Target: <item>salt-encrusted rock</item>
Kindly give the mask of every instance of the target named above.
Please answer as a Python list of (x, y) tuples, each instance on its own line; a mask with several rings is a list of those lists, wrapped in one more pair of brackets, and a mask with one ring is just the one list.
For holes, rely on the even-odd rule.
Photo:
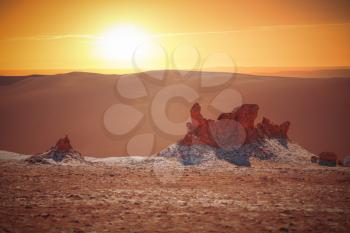
[(158, 153), (158, 156), (171, 158), (172, 157), (177, 158), (179, 162), (183, 164), (184, 165), (196, 165), (205, 162), (209, 160), (215, 160), (217, 159), (216, 154), (216, 149), (217, 148), (206, 145), (200, 144), (189, 146), (178, 143), (171, 145)]
[(74, 150), (70, 143), (70, 141), (68, 137), (68, 135), (67, 135), (63, 138), (61, 138), (57, 141), (56, 145), (52, 147), (47, 151), (43, 153), (36, 155), (34, 155), (24, 160), (30, 163), (36, 163), (47, 164), (58, 163), (79, 162), (86, 162), (83, 157), (79, 152)]
[(159, 153), (158, 156), (169, 157), (176, 157), (185, 165), (199, 164), (208, 160), (218, 159), (242, 166), (250, 166), (249, 157), (255, 157), (259, 159), (281, 162), (301, 164), (310, 163), (312, 154), (297, 144), (289, 140), (288, 133), (290, 122), (285, 122), (279, 125), (272, 123), (269, 119), (265, 118), (255, 126), (254, 122), (257, 117), (259, 106), (255, 104), (245, 104), (235, 109), (231, 112), (221, 114), (216, 121), (204, 118), (201, 112), (201, 106), (196, 102), (191, 109), (191, 122), (187, 123), (188, 132), (182, 140)]

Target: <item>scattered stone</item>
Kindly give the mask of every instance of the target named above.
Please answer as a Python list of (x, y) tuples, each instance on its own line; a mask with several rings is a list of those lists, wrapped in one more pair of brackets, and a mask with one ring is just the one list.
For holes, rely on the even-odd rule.
[(39, 215), (42, 216), (40, 217), (46, 218), (50, 216), (51, 215), (47, 213), (43, 213)]
[(284, 227), (281, 227), (279, 230), (279, 231), (284, 232), (289, 232), (289, 229)]

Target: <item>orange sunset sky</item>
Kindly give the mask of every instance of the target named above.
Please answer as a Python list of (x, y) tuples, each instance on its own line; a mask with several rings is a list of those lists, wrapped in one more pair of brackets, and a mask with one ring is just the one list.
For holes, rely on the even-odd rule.
[[(139, 49), (142, 69), (187, 69), (202, 63), (206, 57), (216, 53), (224, 53), (230, 56), (238, 67), (317, 67), (350, 66), (350, 1), (293, 0), (195, 1), (90, 1), (72, 0), (68, 1), (0, 0), (0, 75), (15, 70), (126, 70), (135, 68), (132, 59), (134, 49)], [(218, 58), (208, 66), (224, 67), (226, 63)]]

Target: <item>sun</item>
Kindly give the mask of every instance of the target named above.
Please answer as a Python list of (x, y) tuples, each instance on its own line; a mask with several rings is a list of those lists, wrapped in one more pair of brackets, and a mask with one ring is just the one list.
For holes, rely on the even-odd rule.
[(108, 30), (99, 37), (97, 41), (97, 49), (99, 54), (102, 58), (110, 60), (114, 60), (131, 61), (133, 54), (139, 45), (148, 38), (147, 34), (141, 29), (131, 25), (119, 25)]

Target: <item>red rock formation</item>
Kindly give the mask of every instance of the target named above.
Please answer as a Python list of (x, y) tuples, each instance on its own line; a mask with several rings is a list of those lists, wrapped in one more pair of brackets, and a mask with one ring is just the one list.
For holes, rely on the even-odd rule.
[(69, 139), (67, 134), (64, 138), (60, 138), (57, 142), (55, 146), (51, 147), (48, 151), (45, 152), (40, 154), (34, 155), (26, 159), (27, 162), (32, 163), (37, 163), (48, 164), (52, 162), (50, 161), (61, 162), (66, 162), (73, 161), (86, 162), (82, 156), (78, 151), (73, 150)]
[(321, 162), (325, 162), (336, 163), (337, 161), (337, 155), (335, 153), (331, 152), (323, 152), (319, 154), (319, 161)]
[(67, 151), (71, 149), (72, 149), (72, 147), (70, 143), (70, 141), (68, 137), (68, 136), (67, 134), (64, 138), (60, 138), (57, 142), (56, 145), (56, 149), (62, 151)]
[(290, 122), (285, 122), (280, 125), (275, 124), (273, 123), (268, 119), (264, 117), (263, 116), (262, 122), (257, 125), (257, 128), (261, 136), (266, 136), (269, 138), (288, 138), (288, 136), (287, 134), (290, 126)]
[(187, 123), (188, 132), (182, 142), (184, 145), (203, 144), (209, 145), (212, 146), (217, 147), (217, 144), (213, 138), (209, 129), (209, 121), (212, 121), (204, 118), (201, 113), (201, 109), (200, 104), (196, 103), (192, 106), (191, 111), (191, 122), (193, 123)]
[[(245, 139), (241, 140), (245, 144), (251, 143), (259, 139), (266, 138), (276, 138), (289, 139), (287, 134), (290, 126), (290, 122), (285, 122), (280, 125), (273, 124), (269, 119), (265, 118), (255, 127), (254, 122), (258, 114), (259, 106), (255, 104), (245, 104), (228, 113), (222, 113), (216, 121), (204, 118), (201, 113), (201, 106), (196, 102), (191, 109), (191, 123), (187, 123), (188, 132), (180, 143), (185, 145), (204, 144), (209, 145), (214, 147), (218, 147), (222, 145), (218, 140), (222, 140), (224, 134), (224, 140), (230, 139), (230, 135), (228, 135), (227, 130), (238, 130), (242, 127), (245, 131), (244, 135)], [(243, 134), (240, 132), (232, 132), (234, 140), (239, 141)], [(239, 123), (240, 127), (235, 126), (228, 128), (228, 120), (233, 120)]]
[(225, 119), (230, 119), (235, 120), (241, 124), (245, 129), (253, 129), (254, 127), (254, 122), (257, 117), (259, 106), (255, 104), (245, 104), (233, 110), (232, 112), (228, 113), (222, 113), (218, 118), (218, 120)]

